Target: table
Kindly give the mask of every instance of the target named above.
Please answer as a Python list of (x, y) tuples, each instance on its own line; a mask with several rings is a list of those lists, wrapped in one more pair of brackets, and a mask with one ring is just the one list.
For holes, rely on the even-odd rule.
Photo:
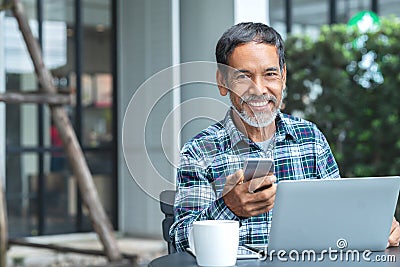
[[(338, 252), (336, 261), (332, 260), (331, 261), (327, 254), (322, 261), (318, 261), (318, 253), (315, 261), (311, 260), (312, 261), (301, 260), (301, 256), (299, 261), (291, 260), (287, 257), (288, 261), (280, 261), (277, 257), (273, 257), (272, 262), (269, 258), (265, 260), (251, 259), (253, 260), (237, 260), (236, 266), (295, 266), (299, 267), (314, 266), (360, 266), (373, 267), (377, 266), (382, 267), (400, 267), (400, 247), (393, 247), (381, 252), (372, 252), (369, 256), (366, 255), (365, 259), (370, 259), (371, 261), (364, 260), (362, 256), (362, 252), (359, 253), (360, 261), (354, 260), (349, 252), (347, 259), (350, 261), (346, 261), (345, 251), (343, 251), (343, 257), (340, 261), (340, 255)], [(184, 267), (197, 266), (195, 258), (188, 253), (184, 252), (176, 253), (160, 257), (150, 262), (148, 266), (151, 267)], [(333, 259), (335, 257), (331, 254)]]

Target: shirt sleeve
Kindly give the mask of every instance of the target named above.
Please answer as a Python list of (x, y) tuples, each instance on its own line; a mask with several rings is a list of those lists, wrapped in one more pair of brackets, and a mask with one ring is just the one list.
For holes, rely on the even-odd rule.
[(175, 244), (177, 251), (184, 251), (189, 246), (188, 241), (188, 235), (194, 221), (201, 220), (238, 220), (238, 218), (225, 204), (221, 196), (216, 195), (215, 186), (222, 186), (226, 182), (224, 177), (213, 180), (207, 176), (208, 165), (206, 157), (201, 156), (201, 152), (192, 146), (181, 151), (180, 164), (177, 173), (177, 189), (174, 207), (174, 222), (170, 229), (170, 236)]
[(316, 153), (317, 161), (317, 169), (318, 175), (321, 179), (325, 179), (340, 178), (340, 175), (338, 166), (329, 145), (325, 137), (320, 130), (316, 128), (316, 139), (317, 149)]

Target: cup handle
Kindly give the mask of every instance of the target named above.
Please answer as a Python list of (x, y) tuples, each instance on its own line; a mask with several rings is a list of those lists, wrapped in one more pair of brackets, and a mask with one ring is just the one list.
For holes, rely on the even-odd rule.
[(193, 227), (194, 229), (193, 225), (189, 231), (188, 239), (189, 245), (189, 247), (193, 254), (196, 255), (195, 251), (194, 240), (194, 234)]

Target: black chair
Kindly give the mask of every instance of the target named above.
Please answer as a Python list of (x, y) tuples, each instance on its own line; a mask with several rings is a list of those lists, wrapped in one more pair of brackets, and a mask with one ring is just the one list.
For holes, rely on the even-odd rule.
[(176, 252), (176, 248), (169, 235), (169, 230), (174, 221), (174, 215), (173, 206), (175, 198), (175, 191), (173, 190), (165, 190), (160, 193), (160, 207), (162, 212), (164, 213), (165, 217), (162, 222), (163, 237), (166, 242), (167, 242), (168, 248), (168, 253), (171, 254)]

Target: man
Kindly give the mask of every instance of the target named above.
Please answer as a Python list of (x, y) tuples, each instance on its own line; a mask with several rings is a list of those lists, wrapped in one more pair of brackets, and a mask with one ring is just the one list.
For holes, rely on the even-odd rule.
[[(216, 75), (219, 91), (222, 96), (230, 95), (231, 107), (223, 120), (207, 128), (185, 144), (182, 150), (177, 175), (177, 190), (175, 202), (175, 221), (169, 231), (178, 251), (184, 251), (188, 246), (188, 234), (194, 221), (199, 220), (219, 220), (224, 219), (240, 221), (240, 244), (267, 244), (269, 235), (277, 181), (286, 180), (340, 178), (338, 167), (326, 139), (316, 126), (310, 122), (281, 113), (280, 108), (282, 104), (283, 92), (286, 87), (286, 70), (283, 39), (272, 27), (259, 23), (240, 23), (227, 30), (220, 39), (216, 47), (216, 55), (218, 70)], [(243, 160), (249, 157), (269, 157), (274, 159), (275, 166), (274, 173), (248, 182), (243, 181)], [(394, 220), (389, 241), (390, 245), (398, 245), (400, 234), (398, 223)]]

